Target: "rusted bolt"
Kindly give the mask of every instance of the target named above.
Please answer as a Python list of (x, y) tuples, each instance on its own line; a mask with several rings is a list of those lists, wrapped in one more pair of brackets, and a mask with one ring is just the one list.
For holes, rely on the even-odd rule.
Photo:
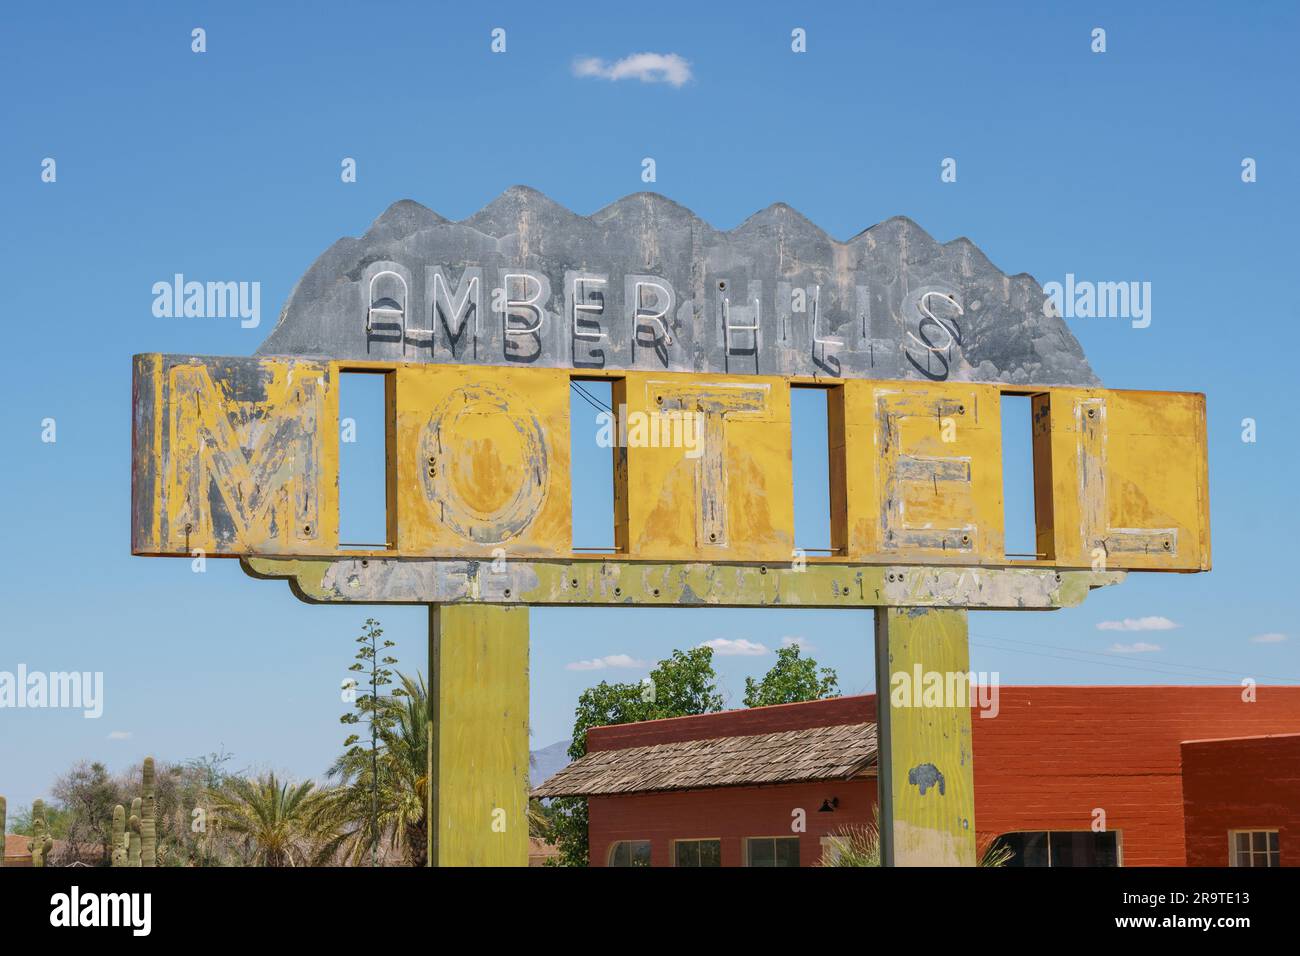
[(576, 588), (578, 585), (578, 579), (574, 578), (572, 578), (570, 583), (572, 587)]
[(657, 588), (652, 591), (653, 596), (658, 597), (660, 594), (659, 588), (658, 590)]
[(1167, 551), (1171, 549), (1171, 545), (1169, 541), (1165, 540), (1162, 545), (1163, 549)]
[(709, 537), (710, 541), (716, 541), (717, 536), (716, 533), (710, 533)]
[(963, 534), (961, 538), (962, 543), (965, 544), (969, 543), (969, 535)]
[(657, 404), (662, 404), (663, 402), (663, 396), (661, 395), (657, 395), (655, 400)]
[(621, 587), (616, 587), (614, 588), (614, 592), (615, 596), (620, 596), (622, 592), (621, 591)]
[(429, 456), (427, 460), (430, 465), (436, 465), (436, 460), (434, 456)]
[(361, 566), (364, 568), (368, 567), (368, 560), (364, 559), (361, 562)]
[(1087, 418), (1095, 418), (1095, 409), (1090, 408), (1087, 412)]
[(312, 526), (309, 524), (303, 526), (303, 533), (309, 535), (312, 533)]
[(503, 591), (504, 596), (508, 598), (511, 596), (511, 589), (507, 588)]
[(725, 280), (721, 280), (717, 283), (719, 291), (725, 291), (727, 287), (727, 284)]
[(768, 572), (766, 571), (768, 570), (766, 566), (760, 566), (760, 574), (764, 575)]
[(965, 406), (963, 405), (959, 405), (957, 409), (959, 415), (960, 414), (964, 414), (965, 412)]
[(428, 475), (431, 477), (436, 477), (436, 467), (430, 466), (428, 469)]

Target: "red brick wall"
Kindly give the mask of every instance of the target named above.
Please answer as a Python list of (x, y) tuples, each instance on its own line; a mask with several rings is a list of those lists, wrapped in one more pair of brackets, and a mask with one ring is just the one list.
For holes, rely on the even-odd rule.
[(1244, 703), (1238, 687), (1005, 687), (1001, 689), (999, 717), (992, 719), (973, 718), (977, 830), (992, 834), (1018, 830), (1089, 830), (1094, 808), (1104, 809), (1107, 829), (1120, 832), (1122, 863), (1128, 866), (1185, 865), (1180, 742), (1197, 738), (1242, 736), (1300, 730), (1300, 687), (1260, 687), (1256, 703)]
[[(722, 866), (744, 866), (744, 837), (800, 837), (800, 863), (804, 866), (814, 865), (821, 857), (820, 838), (854, 824), (871, 823), (876, 799), (875, 780), (861, 780), (759, 787), (732, 787), (704, 790), (589, 798), (589, 858), (593, 866), (605, 866), (612, 842), (617, 839), (651, 840), (651, 866), (673, 866), (672, 841), (679, 839), (721, 839)], [(805, 810), (806, 833), (791, 833), (792, 811), (798, 808)], [(818, 812), (824, 800), (837, 797), (840, 805), (834, 812)]]
[(1186, 861), (1189, 866), (1229, 866), (1229, 831), (1236, 829), (1278, 829), (1281, 866), (1300, 866), (1300, 734), (1228, 740), (1207, 740), (1184, 743), (1182, 747)]
[[(984, 837), (1017, 830), (1090, 830), (1095, 809), (1104, 810), (1107, 829), (1120, 831), (1122, 862), (1128, 866), (1183, 865), (1187, 859), (1184, 840), (1181, 742), (1201, 738), (1247, 736), (1300, 731), (1300, 687), (1260, 687), (1256, 703), (1243, 703), (1238, 687), (1002, 687), (997, 718), (973, 717), (977, 829)], [(592, 798), (590, 835), (593, 865), (603, 865), (609, 844), (616, 839), (651, 839), (654, 865), (670, 865), (669, 840), (690, 834), (723, 837), (724, 864), (741, 864), (740, 838), (788, 832), (791, 807), (808, 805), (809, 832), (801, 849), (810, 852), (824, 828), (870, 821), (871, 808), (858, 806), (874, 783), (797, 785)], [(874, 719), (873, 695), (595, 729), (588, 733), (589, 750), (610, 749), (710, 736), (733, 736)], [(835, 821), (815, 824), (816, 807), (831, 795), (841, 795), (842, 813), (819, 815)], [(842, 792), (855, 795), (847, 806)], [(1250, 784), (1242, 786), (1249, 801)]]

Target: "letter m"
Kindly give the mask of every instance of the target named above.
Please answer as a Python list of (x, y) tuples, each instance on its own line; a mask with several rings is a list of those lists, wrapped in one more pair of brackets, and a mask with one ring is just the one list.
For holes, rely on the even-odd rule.
[(337, 431), (327, 424), (337, 418), (327, 366), (322, 363), (271, 358), (197, 360), (145, 355), (136, 359), (133, 551), (143, 554), (190, 554), (199, 549), (209, 555), (318, 554), (337, 549), (335, 468), (326, 462), (337, 462)]

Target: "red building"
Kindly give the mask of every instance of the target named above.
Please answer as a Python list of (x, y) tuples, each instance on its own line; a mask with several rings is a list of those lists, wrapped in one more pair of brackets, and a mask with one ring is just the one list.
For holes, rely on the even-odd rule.
[[(972, 709), (976, 826), (982, 845), (998, 839), (1013, 850), (1017, 865), (1300, 865), (1300, 687), (1258, 687), (1251, 702), (1240, 687), (1111, 687), (999, 687), (996, 713)], [(869, 695), (597, 728), (587, 731), (587, 754), (545, 782), (534, 795), (587, 797), (591, 865), (816, 865), (836, 834), (873, 823), (876, 798), (875, 697)]]

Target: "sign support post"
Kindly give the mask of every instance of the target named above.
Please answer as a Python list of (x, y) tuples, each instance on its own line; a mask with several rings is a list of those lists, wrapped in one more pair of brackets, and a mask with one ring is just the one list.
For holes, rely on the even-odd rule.
[[(968, 613), (966, 608), (882, 607), (875, 611), (879, 823), (882, 866), (974, 866), (977, 860), (974, 815), (974, 779), (969, 682)], [(900, 675), (896, 693), (894, 675)]]
[(528, 699), (529, 607), (480, 604), (432, 605), (429, 610), (429, 661), (430, 775), (428, 793), (429, 866), (526, 866), (528, 849), (527, 802), (529, 759), (528, 736)]

